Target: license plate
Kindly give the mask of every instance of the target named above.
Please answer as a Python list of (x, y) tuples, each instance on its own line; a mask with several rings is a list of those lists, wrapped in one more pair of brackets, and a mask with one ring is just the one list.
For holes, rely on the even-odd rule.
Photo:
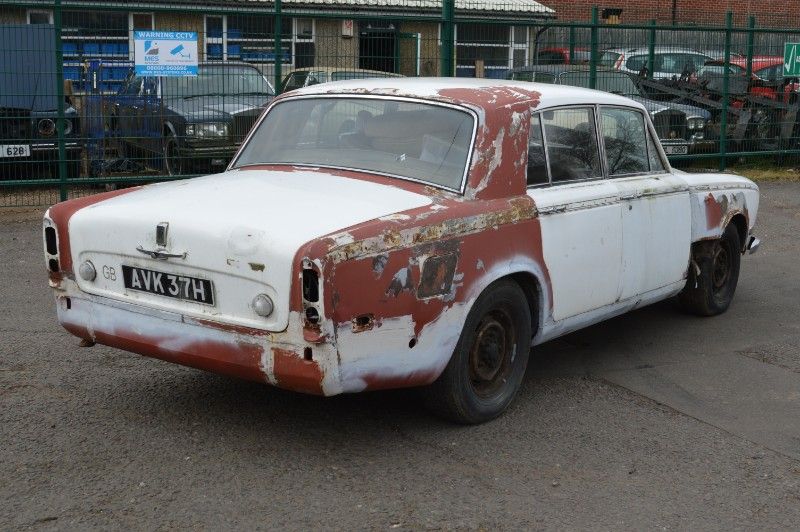
[(670, 155), (684, 155), (688, 154), (688, 145), (662, 145), (664, 150), (665, 154)]
[(15, 157), (30, 157), (30, 145), (0, 145), (0, 158)]
[(122, 265), (123, 280), (125, 288), (132, 290), (155, 294), (175, 299), (191, 301), (214, 306), (213, 289), (213, 283), (209, 280), (180, 275), (169, 274), (143, 268)]

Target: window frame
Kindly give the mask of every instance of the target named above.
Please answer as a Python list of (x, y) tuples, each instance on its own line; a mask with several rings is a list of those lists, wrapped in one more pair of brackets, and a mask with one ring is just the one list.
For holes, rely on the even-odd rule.
[[(586, 183), (604, 180), (644, 177), (654, 175), (671, 174), (671, 167), (661, 147), (660, 141), (655, 133), (652, 123), (647, 114), (637, 107), (615, 104), (579, 103), (562, 105), (540, 109), (532, 110), (531, 118), (546, 111), (554, 111), (566, 109), (587, 108), (592, 108), (595, 124), (595, 134), (600, 160), (602, 176), (593, 178), (553, 181), (550, 163), (547, 135), (543, 120), (539, 120), (542, 138), (545, 149), (545, 158), (547, 166), (548, 182), (528, 185), (526, 176), (526, 189), (535, 189), (579, 183)], [(650, 169), (646, 172), (627, 174), (623, 174), (611, 176), (608, 171), (606, 150), (600, 122), (601, 118), (601, 108), (615, 108), (637, 112), (643, 117), (646, 131), (646, 140), (645, 144), (649, 168), (650, 154), (650, 147), (651, 139), (656, 147), (656, 155), (662, 166), (663, 170), (654, 170)]]
[(49, 18), (47, 24), (52, 25), (54, 24), (54, 18), (52, 10), (38, 9), (28, 9), (26, 12), (26, 23), (31, 26), (31, 15), (45, 15)]
[[(635, 172), (624, 174), (615, 174), (613, 175), (608, 172), (608, 179), (616, 179), (654, 174), (664, 172), (655, 171), (650, 168), (650, 133), (647, 119), (644, 115), (641, 110), (636, 108), (622, 105), (612, 105), (598, 104), (598, 119), (602, 121), (602, 109), (617, 109), (636, 113), (640, 115), (643, 120), (645, 135), (645, 154), (648, 166), (648, 170), (644, 172)], [(602, 133), (602, 125), (598, 121), (600, 137), (602, 139), (604, 159), (606, 166), (608, 165), (605, 143), (605, 139)]]
[(543, 141), (545, 148), (545, 156), (547, 163), (547, 167), (549, 182), (536, 185), (531, 185), (527, 188), (538, 188), (546, 186), (557, 186), (569, 184), (593, 182), (606, 179), (608, 174), (605, 162), (605, 154), (603, 145), (600, 141), (598, 113), (598, 104), (586, 103), (576, 103), (544, 108), (539, 110), (532, 114), (540, 114), (547, 111), (552, 111), (582, 109), (591, 109), (594, 122), (594, 133), (599, 157), (601, 176), (582, 179), (577, 179), (553, 181), (549, 153), (549, 144), (543, 120), (540, 120)]
[[(276, 98), (272, 100), (266, 109), (252, 127), (247, 135), (243, 140), (240, 148), (225, 169), (229, 171), (236, 169), (236, 165), (244, 150), (244, 146), (248, 144), (275, 105), (302, 99), (349, 98), (354, 98), (387, 101), (398, 101), (442, 107), (447, 108), (465, 113), (472, 117), (473, 121), (471, 136), (465, 166), (458, 189), (410, 177), (387, 173), (378, 172), (351, 167), (329, 166), (320, 166), (324, 168), (352, 171), (362, 173), (370, 173), (424, 185), (462, 195), (465, 194), (472, 167), (480, 120), (477, 112), (467, 106), (421, 98), (385, 95), (361, 95), (350, 93), (331, 94), (325, 93), (297, 95), (285, 98)], [(299, 167), (321, 167), (318, 165), (295, 164)]]
[[(208, 59), (208, 44), (220, 44), (222, 48), (222, 61), (229, 61), (229, 40), (240, 42), (251, 40), (247, 37), (230, 39), (228, 35), (228, 14), (205, 14), (203, 18), (203, 48), (201, 56), (207, 61), (217, 61), (221, 59)], [(282, 65), (295, 69), (297, 56), (296, 43), (317, 43), (316, 18), (305, 16), (291, 18), (291, 29), (289, 37), (282, 40), (286, 44), (291, 43), (291, 61), (287, 63), (281, 62)], [(208, 18), (220, 18), (222, 23), (221, 37), (208, 37)], [(311, 34), (298, 34), (299, 20), (307, 20), (311, 22)], [(276, 64), (277, 58), (270, 61), (249, 61), (239, 58), (234, 60), (255, 64), (261, 63), (266, 64)], [(266, 43), (271, 41), (274, 47), (274, 35), (270, 33), (261, 38), (255, 39)]]

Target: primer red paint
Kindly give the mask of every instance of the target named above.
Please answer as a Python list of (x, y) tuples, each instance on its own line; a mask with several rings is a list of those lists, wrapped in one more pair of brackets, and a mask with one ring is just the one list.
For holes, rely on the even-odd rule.
[(289, 350), (278, 348), (272, 348), (274, 376), (278, 386), (286, 389), (318, 395), (323, 395), (322, 385), (323, 373), (317, 362), (305, 360), (303, 355)]

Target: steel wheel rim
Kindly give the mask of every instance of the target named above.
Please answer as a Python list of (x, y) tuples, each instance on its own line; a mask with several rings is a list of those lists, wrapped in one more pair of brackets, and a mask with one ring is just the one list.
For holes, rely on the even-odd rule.
[(169, 137), (165, 143), (164, 151), (167, 173), (170, 175), (178, 175), (180, 172), (180, 162), (176, 152), (177, 152), (177, 144), (175, 140)]
[(502, 389), (510, 376), (514, 355), (516, 337), (514, 323), (509, 313), (504, 309), (496, 309), (487, 313), (476, 327), (474, 339), (469, 354), (469, 373), (470, 383), (475, 393), (480, 397), (487, 398), (494, 396)]
[(729, 245), (725, 242), (718, 242), (714, 248), (712, 266), (712, 284), (715, 292), (718, 292), (725, 288), (729, 281), (731, 273), (731, 255)]

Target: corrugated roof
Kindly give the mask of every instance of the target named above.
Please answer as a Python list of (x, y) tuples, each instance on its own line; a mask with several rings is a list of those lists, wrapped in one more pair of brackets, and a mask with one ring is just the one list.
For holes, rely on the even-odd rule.
[[(383, 7), (399, 9), (418, 10), (441, 10), (442, 0), (284, 0), (283, 5), (287, 7), (304, 5), (325, 6), (338, 6), (356, 8), (379, 8)], [(455, 9), (461, 11), (502, 12), (548, 14), (554, 13), (553, 9), (549, 8), (534, 0), (455, 0)], [(257, 2), (265, 2), (272, 3), (272, 0), (250, 0)]]

